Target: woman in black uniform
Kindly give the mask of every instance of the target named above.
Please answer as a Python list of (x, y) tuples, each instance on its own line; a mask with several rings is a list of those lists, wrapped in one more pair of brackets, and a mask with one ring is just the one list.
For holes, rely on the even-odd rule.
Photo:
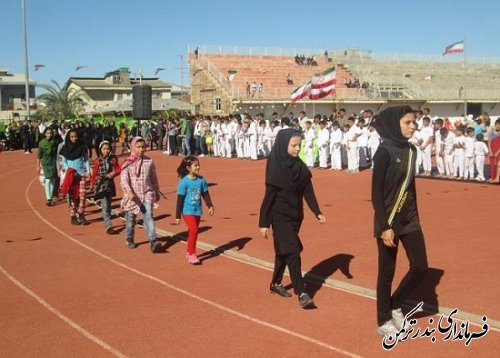
[[(378, 334), (395, 337), (404, 324), (404, 317), (400, 307), (411, 292), (424, 276), (428, 266), (423, 234), (420, 224), (417, 205), (415, 183), (415, 170), (416, 148), (408, 142), (416, 128), (415, 117), (412, 108), (408, 106), (398, 106), (388, 108), (380, 112), (373, 124), (383, 141), (375, 153), (372, 181), (372, 202), (375, 212), (375, 227), (374, 234), (377, 239), (378, 251), (377, 308)], [(411, 267), (391, 297), (391, 287), (394, 276), (398, 246), (400, 241), (403, 245)]]
[(303, 247), (298, 234), (303, 218), (303, 202), (304, 198), (320, 223), (325, 223), (326, 219), (321, 213), (315, 196), (311, 180), (311, 174), (308, 168), (298, 157), (301, 146), (301, 134), (296, 130), (291, 128), (280, 130), (277, 135), (276, 140), (267, 162), (265, 183), (266, 189), (260, 212), (259, 225), (263, 237), (267, 239), (269, 232), (269, 227), (272, 226), (273, 232), (275, 255), (275, 266), (270, 288), (271, 293), (286, 297), (292, 297), (281, 284), (285, 268), (288, 267), (294, 291), (298, 296), (300, 306), (305, 308), (314, 306), (314, 302), (304, 290), (304, 282), (301, 271), (301, 262), (300, 253)]

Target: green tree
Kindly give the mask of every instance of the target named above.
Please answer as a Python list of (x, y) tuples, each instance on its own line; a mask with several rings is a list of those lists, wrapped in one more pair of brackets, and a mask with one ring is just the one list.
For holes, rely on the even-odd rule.
[(45, 115), (61, 119), (69, 119), (77, 117), (84, 112), (84, 106), (85, 102), (90, 100), (89, 96), (84, 91), (80, 90), (68, 89), (67, 86), (61, 87), (56, 81), (52, 80), (52, 84), (43, 84), (38, 85), (47, 91), (39, 96), (38, 97), (39, 100), (47, 106), (43, 112)]

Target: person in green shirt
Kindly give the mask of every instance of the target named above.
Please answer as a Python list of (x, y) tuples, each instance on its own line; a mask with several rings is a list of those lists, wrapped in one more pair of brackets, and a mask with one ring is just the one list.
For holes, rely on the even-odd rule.
[(189, 120), (186, 118), (182, 118), (181, 120), (180, 127), (180, 131), (179, 135), (182, 141), (181, 144), (181, 154), (183, 155), (187, 155), (187, 156), (191, 155), (190, 142), (191, 133)]
[(57, 151), (58, 143), (53, 134), (53, 130), (47, 126), (43, 132), (43, 139), (39, 143), (38, 157), (36, 170), (39, 174), (41, 169), (43, 169), (44, 183), (45, 193), (48, 207), (52, 205), (55, 180), (57, 176)]

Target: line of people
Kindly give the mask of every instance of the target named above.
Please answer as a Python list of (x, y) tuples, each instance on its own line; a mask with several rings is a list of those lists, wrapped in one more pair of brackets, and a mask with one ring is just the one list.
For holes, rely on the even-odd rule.
[[(105, 140), (99, 144), (98, 157), (91, 163), (86, 145), (79, 137), (77, 129), (70, 129), (64, 134), (62, 144), (55, 138), (52, 128), (48, 127), (43, 132), (44, 137), (39, 144), (36, 170), (42, 174), (47, 206), (52, 206), (58, 201), (66, 199), (70, 213), (70, 224), (75, 225), (90, 225), (85, 216), (85, 208), (91, 192), (95, 201), (100, 203), (105, 232), (110, 235), (116, 233), (112, 225), (111, 206), (112, 200), (116, 195), (114, 178), (120, 175), (120, 184), (123, 194), (120, 206), (125, 214), (125, 244), (131, 249), (138, 247), (134, 240), (137, 215), (142, 215), (143, 223), (150, 245), (151, 252), (155, 253), (163, 251), (162, 243), (157, 240), (153, 212), (163, 194), (161, 193), (154, 161), (146, 155), (146, 140), (138, 135), (130, 141), (131, 152), (121, 164), (113, 153), (111, 143)], [(209, 215), (214, 215), (214, 208), (208, 190), (207, 182), (199, 173), (200, 168), (198, 158), (189, 156), (182, 159), (177, 171), (180, 178), (178, 189), (176, 224), (179, 224), (181, 214), (188, 227), (188, 247), (186, 257), (190, 264), (200, 264), (195, 251), (199, 224), (202, 213), (201, 198), (204, 199), (209, 209)]]

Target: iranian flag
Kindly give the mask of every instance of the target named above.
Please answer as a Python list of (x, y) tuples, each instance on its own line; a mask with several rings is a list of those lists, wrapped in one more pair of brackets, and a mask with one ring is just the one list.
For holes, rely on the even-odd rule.
[(315, 74), (312, 79), (311, 84), (311, 89), (309, 95), (310, 100), (315, 100), (323, 98), (334, 92), (336, 84), (336, 74), (335, 67), (332, 67), (319, 74)]
[(446, 47), (443, 53), (443, 56), (447, 54), (458, 53), (463, 53), (464, 51), (464, 43), (465, 42), (461, 41), (452, 44)]
[(311, 89), (311, 81), (309, 81), (297, 88), (291, 93), (291, 102), (293, 103), (298, 101), (302, 99), (303, 98), (308, 96)]

